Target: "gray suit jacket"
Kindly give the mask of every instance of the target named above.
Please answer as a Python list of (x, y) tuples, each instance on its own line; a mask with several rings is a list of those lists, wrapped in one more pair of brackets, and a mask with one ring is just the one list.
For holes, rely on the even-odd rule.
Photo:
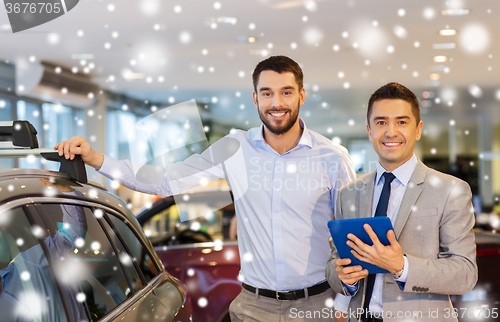
[[(474, 220), (470, 187), (466, 182), (427, 167), (419, 160), (403, 197), (394, 227), (397, 238), (409, 262), (407, 281), (402, 290), (391, 274), (384, 274), (383, 295), (384, 320), (391, 316), (397, 321), (456, 321), (449, 295), (461, 295), (470, 292), (474, 287), (477, 281), (476, 250), (473, 228)], [(336, 205), (336, 219), (345, 219), (367, 217), (371, 216), (373, 193), (376, 170), (342, 187)], [(336, 272), (336, 261), (339, 257), (334, 246), (326, 270), (326, 277), (333, 289), (340, 294), (348, 295)], [(358, 288), (349, 305), (349, 318), (345, 321), (357, 321), (359, 317), (354, 314), (358, 308), (362, 308), (365, 294), (365, 279), (358, 281)]]

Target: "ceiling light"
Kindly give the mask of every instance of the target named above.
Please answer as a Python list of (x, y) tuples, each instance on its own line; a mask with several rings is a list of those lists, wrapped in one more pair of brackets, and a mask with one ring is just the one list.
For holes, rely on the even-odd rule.
[(434, 59), (434, 62), (438, 63), (442, 63), (447, 61), (447, 57), (445, 56), (434, 56), (433, 61)]
[(440, 79), (440, 75), (436, 73), (434, 73), (430, 75), (430, 79), (435, 81)]
[(250, 54), (253, 55), (264, 56), (264, 57), (269, 55), (271, 54), (271, 50), (267, 49), (260, 49), (256, 50), (250, 50)]
[(452, 29), (443, 29), (439, 31), (440, 35), (445, 36), (451, 36), (456, 35), (456, 30)]
[(144, 73), (140, 73), (128, 72), (123, 75), (125, 79), (131, 80), (136, 79), (141, 79), (145, 78), (145, 74)]
[(436, 43), (438, 44), (433, 44), (432, 47), (434, 49), (452, 49), (456, 48), (456, 44), (454, 43)]
[(235, 17), (216, 17), (210, 19), (210, 22), (215, 23), (220, 23), (233, 24), (233, 25), (237, 23), (238, 19)]
[(85, 60), (94, 59), (94, 54), (72, 54), (71, 57), (72, 59), (79, 60)]
[(444, 16), (459, 16), (466, 15), (470, 13), (469, 9), (462, 9), (458, 8), (456, 9), (452, 9), (442, 10), (441, 13)]
[(247, 41), (250, 43), (252, 43), (256, 42), (256, 38), (252, 36), (248, 37)]

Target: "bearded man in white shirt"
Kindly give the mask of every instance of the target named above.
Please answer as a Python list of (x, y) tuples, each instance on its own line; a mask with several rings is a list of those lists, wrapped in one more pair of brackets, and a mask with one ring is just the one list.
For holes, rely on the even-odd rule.
[(334, 294), (325, 279), (324, 271), (330, 254), (327, 222), (333, 219), (336, 196), (340, 188), (355, 178), (354, 168), (346, 149), (306, 127), (304, 121), (299, 118), (299, 111), (306, 98), (302, 70), (296, 62), (286, 56), (272, 56), (256, 65), (253, 75), (253, 99), (263, 124), (247, 131), (234, 130), (225, 138), (236, 140), (244, 157), (244, 162), (227, 163), (221, 171), (204, 171), (215, 165), (211, 157), (212, 153), (197, 154), (163, 169), (164, 180), (157, 184), (144, 184), (136, 179), (131, 161), (118, 161), (93, 151), (88, 143), (81, 137), (74, 137), (55, 146), (61, 155), (71, 158), (80, 153), (84, 162), (95, 168), (101, 173), (127, 187), (140, 191), (164, 196), (177, 194), (191, 187), (191, 182), (173, 180), (172, 174), (187, 174), (194, 168), (205, 172), (206, 180), (211, 181), (225, 177), (235, 196), (234, 201), (237, 219), (238, 242), (241, 261), (242, 291), (230, 306), (231, 321), (272, 321), (335, 320), (332, 301)]

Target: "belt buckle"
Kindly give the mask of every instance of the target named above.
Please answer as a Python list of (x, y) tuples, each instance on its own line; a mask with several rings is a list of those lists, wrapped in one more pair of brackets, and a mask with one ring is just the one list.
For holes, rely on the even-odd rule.
[(289, 301), (291, 300), (281, 299), (280, 298), (280, 293), (290, 293), (287, 291), (282, 291), (284, 292), (280, 291), (276, 291), (276, 299), (279, 301)]

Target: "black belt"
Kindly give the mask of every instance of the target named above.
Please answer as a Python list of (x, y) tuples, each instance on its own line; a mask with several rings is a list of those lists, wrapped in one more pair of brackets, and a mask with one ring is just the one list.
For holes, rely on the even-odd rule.
[[(305, 289), (286, 291), (276, 291), (264, 289), (258, 289), (258, 295), (264, 296), (266, 297), (273, 298), (279, 301), (288, 301), (293, 300), (300, 299), (305, 297)], [(313, 296), (325, 292), (330, 287), (327, 281), (326, 281), (307, 288), (308, 292), (308, 296)], [(242, 282), (242, 287), (247, 290), (253, 293), (256, 293), (256, 288)]]

